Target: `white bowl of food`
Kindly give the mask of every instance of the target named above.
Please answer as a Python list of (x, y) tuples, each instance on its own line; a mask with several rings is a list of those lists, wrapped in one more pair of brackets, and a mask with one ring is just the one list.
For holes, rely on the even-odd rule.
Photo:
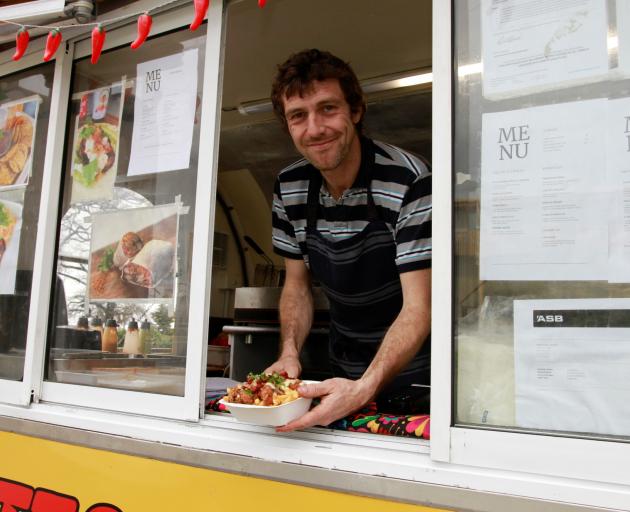
[(303, 415), (310, 409), (312, 399), (298, 396), (297, 387), (302, 383), (311, 383), (315, 381), (301, 381), (297, 379), (291, 379), (279, 374), (250, 374), (247, 381), (233, 388), (228, 388), (228, 394), (220, 401), (235, 418), (239, 421), (260, 425), (275, 426), (282, 426)]

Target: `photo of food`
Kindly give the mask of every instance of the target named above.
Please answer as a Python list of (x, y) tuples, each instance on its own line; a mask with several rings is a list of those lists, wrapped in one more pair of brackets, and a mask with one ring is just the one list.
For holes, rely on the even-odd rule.
[(27, 99), (0, 105), (0, 190), (28, 184), (32, 166), (32, 156), (38, 107), (40, 101), (39, 97), (32, 97)]
[(73, 96), (73, 101), (78, 103), (78, 115), (76, 116), (71, 158), (72, 188), (71, 203), (102, 199), (112, 199), (117, 172), (117, 159), (123, 90), (121, 83), (110, 87), (82, 93)]
[(179, 205), (174, 204), (151, 208), (140, 208), (93, 215), (91, 250), (89, 264), (90, 268), (89, 301), (127, 301), (173, 299), (174, 288)]
[(22, 218), (22, 205), (10, 201), (0, 200), (0, 294), (13, 294), (15, 291), (15, 279), (17, 270), (17, 266)]

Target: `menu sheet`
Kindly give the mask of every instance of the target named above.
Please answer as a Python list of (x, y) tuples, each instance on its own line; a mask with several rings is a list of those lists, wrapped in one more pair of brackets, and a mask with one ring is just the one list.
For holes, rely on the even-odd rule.
[(606, 159), (607, 180), (610, 192), (609, 225), (609, 272), (608, 281), (613, 282), (630, 282), (630, 97), (608, 101), (608, 111)]
[(608, 236), (605, 166), (606, 98), (502, 112), (483, 114), (482, 121), (480, 260), (480, 280), (607, 280)]
[(134, 120), (130, 161), (128, 171), (128, 176), (156, 173), (189, 168), (197, 97), (198, 61), (198, 50), (195, 48), (172, 55), (138, 64), (136, 78)]
[(483, 0), (482, 7), (483, 95), (489, 98), (515, 96), (551, 88), (557, 84), (569, 82), (579, 82), (608, 73), (607, 33), (607, 15), (606, 2), (601, 0), (530, 0), (526, 2), (518, 0)]
[(630, 322), (630, 299), (564, 299), (560, 300), (514, 300), (515, 409), (517, 426), (527, 428), (627, 436), (630, 431)]

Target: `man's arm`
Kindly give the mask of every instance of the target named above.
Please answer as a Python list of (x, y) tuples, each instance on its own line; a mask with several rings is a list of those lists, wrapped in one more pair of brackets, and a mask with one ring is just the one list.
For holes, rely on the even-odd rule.
[(330, 379), (317, 384), (302, 385), (299, 390), (301, 395), (307, 397), (322, 397), (320, 405), (296, 420), (276, 430), (285, 432), (320, 425), (326, 425), (357, 410), (375, 397), (413, 358), (422, 346), (430, 331), (431, 311), (430, 297), (431, 293), (431, 269), (424, 269), (400, 274), (403, 294), (403, 306), (398, 316), (387, 332), (374, 359), (362, 377), (356, 381), (338, 378)]
[(303, 259), (293, 259), (285, 258), (286, 275), (279, 305), (281, 340), (280, 354), (277, 361), (264, 371), (268, 373), (286, 371), (291, 378), (297, 378), (301, 372), (301, 366), (299, 360), (300, 351), (310, 331), (313, 318), (313, 301), (311, 287), (310, 274)]

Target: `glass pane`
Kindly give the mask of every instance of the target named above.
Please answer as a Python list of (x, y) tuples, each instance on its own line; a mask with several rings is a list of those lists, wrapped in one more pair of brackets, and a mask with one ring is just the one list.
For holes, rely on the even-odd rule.
[[(263, 18), (255, 2), (234, 2), (228, 7), (219, 156), (218, 193), (215, 226), (215, 256), (212, 279), (211, 336), (208, 363), (213, 374), (220, 377), (226, 369), (219, 364), (210, 367), (212, 351), (222, 350), (222, 326), (235, 323), (244, 328), (263, 326), (268, 330), (232, 335), (230, 378), (241, 381), (251, 372), (261, 372), (278, 356), (278, 301), (285, 274), (285, 257), (274, 252), (272, 240), (272, 207), (276, 177), (280, 171), (301, 158), (290, 137), (273, 113), (270, 99), (272, 82), (278, 66), (292, 54), (310, 47), (328, 51), (351, 64), (361, 83), (368, 104), (363, 126), (365, 136), (429, 159), (431, 154), (431, 1), (397, 0), (385, 3), (371, 0), (323, 1), (294, 0), (290, 2), (267, 3)], [(311, 333), (301, 353), (302, 378), (320, 380), (331, 377), (328, 327), (329, 313), (322, 286), (315, 285), (315, 332)], [(340, 205), (335, 215), (337, 235), (343, 237), (356, 228), (348, 217), (363, 207), (359, 200), (355, 206)], [(418, 397), (427, 395), (426, 385), (418, 379), (416, 388), (397, 403), (396, 408), (415, 407), (422, 401)], [(347, 192), (367, 199), (365, 189)], [(374, 328), (363, 340), (380, 336)], [(422, 409), (409, 412), (427, 412), (424, 400)], [(352, 334), (356, 343), (358, 328)], [(350, 26), (353, 37), (347, 36)]]
[(126, 47), (103, 54), (96, 66), (85, 58), (74, 63), (66, 149), (57, 256), (57, 283), (49, 341), (47, 379), (52, 381), (183, 396), (188, 328), (189, 294), (199, 139), (199, 108), (202, 96), (205, 26), (193, 33), (186, 30), (151, 39), (135, 52)]
[(55, 64), (50, 63), (0, 78), (0, 379), (22, 380), (29, 313), (34, 255), (37, 230), (45, 149), (50, 110), (50, 98)]
[(630, 427), (630, 274), (628, 186), (630, 115), (630, 30), (627, 3), (584, 0), (577, 2), (455, 0), (455, 69), (457, 76), (454, 103), (454, 300), (456, 364), (456, 423), (551, 432), (565, 435), (629, 437)]

